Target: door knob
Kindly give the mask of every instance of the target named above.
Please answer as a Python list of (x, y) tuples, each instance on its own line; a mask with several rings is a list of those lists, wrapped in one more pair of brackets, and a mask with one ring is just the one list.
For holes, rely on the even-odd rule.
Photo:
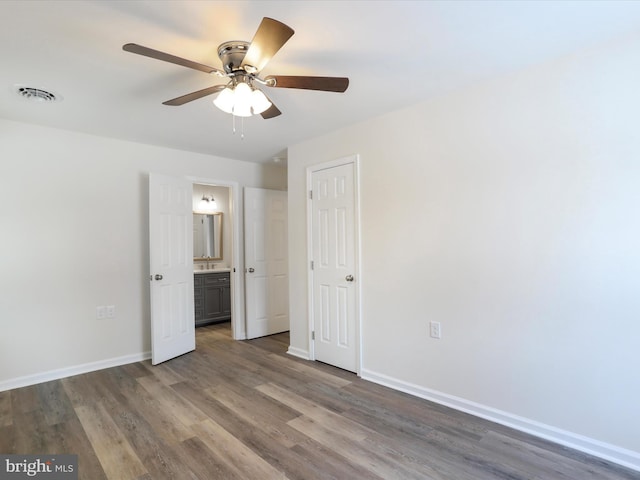
[(353, 282), (354, 280), (354, 279), (353, 275), (347, 275), (345, 278), (345, 280), (349, 282)]
[(249, 273), (253, 273), (255, 272), (254, 268), (249, 268), (248, 271)]
[(163, 278), (164, 277), (160, 274), (156, 274), (155, 276), (155, 280), (162, 280)]

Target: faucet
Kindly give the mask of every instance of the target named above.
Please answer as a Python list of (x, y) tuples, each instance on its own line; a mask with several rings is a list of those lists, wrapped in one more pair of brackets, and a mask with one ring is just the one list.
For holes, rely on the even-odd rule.
[(208, 256), (206, 258), (206, 268), (208, 271), (210, 267), (209, 266), (209, 262), (211, 258), (212, 257)]

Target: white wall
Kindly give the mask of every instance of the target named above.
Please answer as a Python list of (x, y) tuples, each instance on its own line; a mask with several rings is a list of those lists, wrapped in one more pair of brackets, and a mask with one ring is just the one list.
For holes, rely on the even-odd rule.
[[(637, 128), (640, 109), (640, 39), (635, 37), (371, 120), (289, 148), (291, 346), (298, 351), (308, 350), (305, 171), (307, 166), (354, 154), (361, 155), (362, 293), (363, 376), (501, 420), (640, 468), (640, 374), (640, 291), (640, 135)], [(442, 322), (442, 340), (428, 336), (428, 321)]]
[[(150, 171), (183, 177), (225, 179), (245, 186), (286, 189), (285, 170), (251, 163), (115, 140), (7, 121), (0, 120), (0, 326), (0, 390), (22, 383), (31, 383), (53, 371), (66, 371), (138, 358), (150, 350), (148, 273), (148, 175)], [(96, 305), (116, 305), (116, 319), (96, 320)]]

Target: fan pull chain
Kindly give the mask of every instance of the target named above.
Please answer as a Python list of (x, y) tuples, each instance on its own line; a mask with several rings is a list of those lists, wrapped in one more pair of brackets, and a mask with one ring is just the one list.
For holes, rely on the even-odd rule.
[[(233, 115), (232, 113), (232, 125), (233, 125), (232, 129), (234, 136), (236, 132), (236, 115)], [(244, 138), (244, 117), (241, 117), (241, 140), (245, 139)]]

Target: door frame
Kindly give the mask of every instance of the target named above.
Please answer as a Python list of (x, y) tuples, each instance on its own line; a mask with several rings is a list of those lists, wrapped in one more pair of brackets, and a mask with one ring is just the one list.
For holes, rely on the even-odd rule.
[(199, 177), (187, 176), (186, 178), (194, 184), (208, 185), (226, 187), (230, 189), (230, 196), (229, 213), (232, 225), (232, 253), (230, 281), (231, 287), (231, 313), (232, 319), (231, 323), (232, 333), (233, 340), (246, 340), (245, 310), (244, 269), (244, 255), (241, 255), (242, 249), (240, 241), (243, 237), (243, 226), (244, 222), (243, 215), (243, 201), (241, 193), (241, 189), (238, 182)]
[(360, 191), (360, 190), (360, 158), (359, 153), (307, 167), (306, 177), (307, 239), (307, 272), (308, 300), (307, 304), (308, 310), (308, 333), (309, 359), (315, 361), (315, 342), (311, 335), (315, 329), (313, 283), (313, 272), (311, 265), (313, 258), (313, 208), (310, 193), (313, 185), (312, 180), (313, 173), (331, 168), (349, 164), (353, 164), (354, 170), (354, 206), (355, 264), (354, 272), (357, 280), (353, 283), (356, 290), (355, 298), (356, 302), (355, 308), (356, 348), (356, 374), (361, 377), (362, 363), (362, 304), (361, 245)]

